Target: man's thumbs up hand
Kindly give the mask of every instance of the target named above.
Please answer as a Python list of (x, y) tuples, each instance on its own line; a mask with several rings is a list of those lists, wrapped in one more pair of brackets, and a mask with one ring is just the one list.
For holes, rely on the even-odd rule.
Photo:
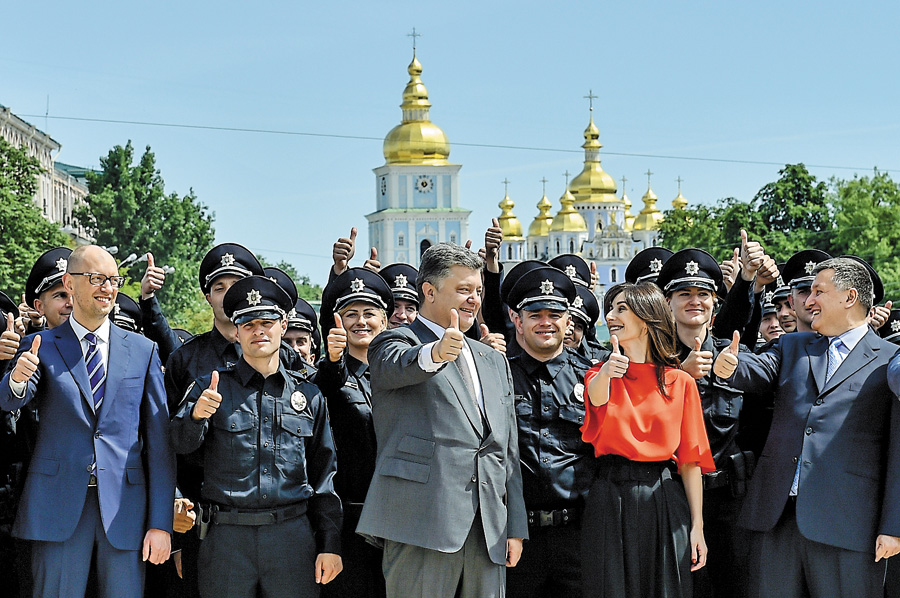
[(375, 272), (379, 272), (381, 268), (381, 264), (377, 257), (377, 249), (373, 246), (370, 251), (370, 256), (364, 264), (364, 267), (371, 270)]
[(32, 345), (30, 350), (23, 353), (19, 358), (11, 375), (11, 381), (18, 383), (26, 382), (38, 370), (39, 362), (38, 353), (41, 342), (41, 335), (36, 335), (33, 340)]
[(209, 388), (205, 389), (199, 398), (192, 412), (192, 418), (197, 421), (211, 417), (218, 409), (222, 401), (222, 396), (218, 393), (217, 389), (219, 381), (219, 371), (212, 372)]
[(14, 358), (18, 350), (21, 338), (15, 330), (15, 320), (12, 313), (8, 313), (6, 330), (0, 334), (0, 362)]
[(739, 351), (740, 335), (738, 331), (733, 332), (733, 339), (731, 344), (719, 354), (713, 367), (713, 371), (715, 375), (721, 378), (726, 379), (731, 377), (736, 369), (739, 361), (738, 355)]
[(141, 299), (147, 299), (153, 296), (155, 292), (161, 289), (165, 282), (166, 273), (162, 268), (156, 267), (153, 255), (147, 252), (147, 267), (141, 281)]
[(464, 336), (459, 327), (459, 317), (457, 309), (451, 309), (450, 320), (450, 326), (445, 331), (441, 339), (432, 346), (432, 359), (436, 362), (455, 361), (462, 350), (464, 342)]

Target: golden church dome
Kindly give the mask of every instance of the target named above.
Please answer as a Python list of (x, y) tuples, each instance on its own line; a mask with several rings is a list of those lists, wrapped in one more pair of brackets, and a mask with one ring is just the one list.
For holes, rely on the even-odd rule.
[(633, 228), (635, 230), (658, 230), (660, 222), (664, 219), (663, 215), (656, 206), (658, 198), (648, 184), (648, 189), (642, 199), (645, 206), (637, 217), (635, 218)]
[(623, 194), (620, 200), (624, 206), (624, 229), (629, 232), (633, 230), (635, 216), (629, 211), (632, 206), (632, 202), (625, 192), (623, 187)]
[(402, 123), (391, 130), (385, 138), (383, 146), (383, 152), (387, 164), (410, 164), (445, 165), (450, 153), (450, 145), (444, 132), (429, 120), (429, 112), (430, 104), (427, 91), (421, 80), (422, 67), (415, 54), (408, 68), (410, 79), (403, 93), (402, 114)]
[(522, 226), (517, 217), (513, 214), (512, 210), (515, 205), (507, 193), (498, 205), (501, 209), (501, 214), (498, 219), (504, 240), (522, 240)]
[(539, 210), (539, 214), (534, 219), (529, 228), (529, 237), (539, 237), (548, 236), (553, 222), (554, 218), (551, 214), (552, 204), (545, 193), (536, 206)]
[(582, 146), (585, 151), (584, 169), (569, 183), (569, 189), (579, 203), (615, 202), (619, 200), (616, 194), (616, 184), (612, 177), (602, 169), (600, 159), (600, 150), (603, 146), (599, 141), (599, 130), (594, 123), (592, 112), (589, 123), (584, 133), (585, 142)]
[(576, 200), (567, 188), (560, 200), (562, 207), (553, 220), (551, 227), (551, 231), (558, 232), (587, 232), (587, 226), (583, 217), (573, 206)]
[(676, 198), (672, 200), (672, 205), (674, 209), (678, 210), (686, 208), (688, 202), (687, 201), (682, 194), (680, 190)]

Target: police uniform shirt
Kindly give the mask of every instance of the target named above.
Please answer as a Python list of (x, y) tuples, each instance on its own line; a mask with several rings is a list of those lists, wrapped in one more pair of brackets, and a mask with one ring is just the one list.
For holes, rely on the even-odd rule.
[(524, 496), (526, 507), (533, 510), (551, 510), (564, 508), (587, 494), (593, 475), (593, 446), (582, 441), (580, 429), (584, 422), (585, 408), (584, 374), (592, 367), (591, 361), (566, 348), (560, 355), (546, 362), (540, 362), (524, 351), (509, 360), (514, 386)]
[(220, 368), (218, 391), (222, 397), (222, 404), (210, 418), (196, 421), (190, 415), (199, 397), (209, 385), (210, 375), (197, 379), (173, 420), (172, 437), (177, 452), (190, 453), (203, 446), (205, 477), (201, 493), (203, 499), (224, 507), (256, 510), (277, 508), (308, 501), (308, 512), (321, 552), (340, 553), (341, 505), (333, 486), (333, 478), (336, 468), (336, 455), (324, 399), (316, 387), (280, 365), (277, 372), (265, 378), (241, 358), (235, 366)]

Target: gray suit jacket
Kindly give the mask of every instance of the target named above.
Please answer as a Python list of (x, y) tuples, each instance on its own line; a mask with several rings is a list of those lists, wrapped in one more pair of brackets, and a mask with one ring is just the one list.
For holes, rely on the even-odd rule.
[(876, 534), (900, 535), (900, 405), (888, 387), (887, 364), (898, 349), (869, 330), (838, 368), (830, 380), (826, 381), (828, 339), (811, 333), (793, 333), (782, 336), (770, 349), (759, 355), (741, 353), (739, 365), (731, 383), (742, 390), (760, 394), (767, 391), (776, 393), (773, 423), (746, 496), (740, 522), (751, 530), (768, 531), (774, 527), (785, 508), (797, 463), (801, 465), (796, 517), (800, 532), (810, 540), (855, 551), (874, 552)]
[(486, 433), (477, 407), (456, 366), (450, 362), (433, 374), (421, 370), (417, 357), (423, 344), (438, 340), (420, 321), (409, 326), (383, 332), (374, 339), (368, 350), (373, 394), (373, 417), (378, 447), (376, 469), (356, 531), (367, 537), (385, 539), (443, 552), (457, 552), (463, 545), (479, 509), (491, 560), (500, 565), (506, 561), (506, 538), (527, 538), (527, 518), (523, 498), (512, 381), (508, 364), (502, 355), (483, 344), (466, 339), (473, 353), (483, 391), (486, 416), (490, 431)]

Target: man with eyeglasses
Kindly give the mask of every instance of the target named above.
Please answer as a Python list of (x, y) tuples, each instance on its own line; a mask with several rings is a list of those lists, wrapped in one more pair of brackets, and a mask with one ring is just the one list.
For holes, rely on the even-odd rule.
[(142, 560), (157, 564), (168, 559), (171, 543), (175, 473), (174, 458), (169, 439), (169, 420), (160, 361), (155, 343), (110, 324), (109, 315), (123, 281), (113, 256), (98, 246), (85, 246), (72, 251), (62, 282), (74, 302), (72, 316), (60, 326), (23, 338), (13, 369), (0, 382), (0, 410), (15, 410), (34, 400), (41, 413), (34, 450), (12, 534), (32, 542), (32, 570), (35, 596), (84, 596), (92, 559), (96, 568), (99, 597), (141, 597), (145, 574)]

